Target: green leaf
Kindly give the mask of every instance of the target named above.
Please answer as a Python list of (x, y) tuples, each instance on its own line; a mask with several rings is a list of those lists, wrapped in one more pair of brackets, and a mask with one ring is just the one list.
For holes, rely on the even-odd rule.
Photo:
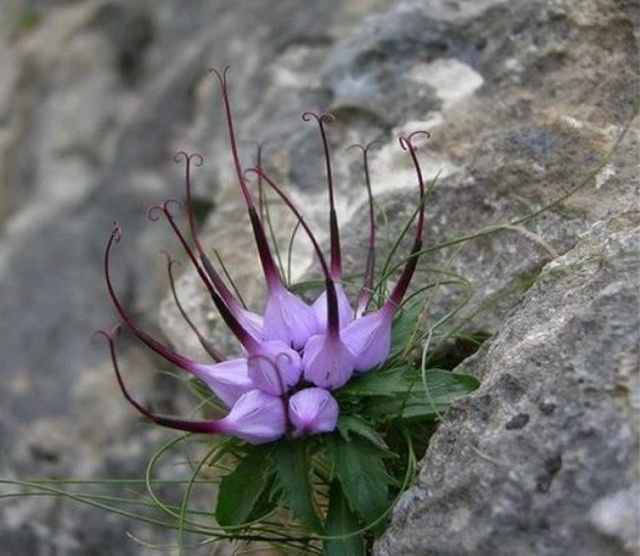
[(395, 397), (408, 391), (415, 379), (410, 376), (413, 374), (415, 378), (416, 370), (406, 366), (402, 366), (391, 369), (373, 371), (354, 378), (345, 386), (336, 393), (337, 397), (356, 396), (362, 397), (367, 396), (374, 396)]
[(324, 531), (314, 503), (313, 488), (311, 483), (309, 459), (307, 455), (307, 446), (304, 440), (297, 441), (284, 441), (276, 444), (273, 454), (276, 470), (280, 485), (284, 492), (290, 508), (300, 521), (319, 533)]
[(264, 447), (254, 447), (249, 452), (240, 462), (232, 472), (223, 477), (220, 483), (215, 514), (216, 519), (222, 527), (238, 526), (248, 522), (255, 507), (269, 481), (269, 475), (274, 472), (268, 456), (269, 449)]
[[(282, 496), (282, 492), (280, 488), (278, 488), (275, 472), (271, 472), (268, 476), (267, 484), (261, 493), (253, 508), (251, 513), (248, 518), (248, 522), (256, 522), (268, 516), (277, 506)], [(271, 470), (273, 468), (271, 459), (268, 463)]]
[[(329, 504), (326, 522), (327, 535), (336, 537), (348, 534), (359, 529), (359, 525), (357, 517), (350, 508), (348, 502), (338, 481), (334, 480), (330, 486), (329, 497)], [(324, 545), (324, 556), (362, 556), (364, 553), (364, 546), (362, 534), (347, 536), (343, 538), (329, 539), (325, 540)]]
[(338, 435), (332, 435), (326, 439), (335, 464), (335, 472), (342, 486), (345, 495), (354, 511), (360, 514), (367, 524), (373, 523), (388, 509), (388, 478), (383, 460), (384, 454), (365, 439), (354, 435), (349, 442)]
[(365, 420), (357, 416), (351, 415), (344, 416), (340, 416), (337, 425), (338, 430), (345, 440), (349, 441), (351, 432), (367, 439), (378, 448), (383, 451), (388, 451), (389, 449), (384, 440), (377, 431), (370, 426)]
[(426, 382), (428, 389), (424, 389), (421, 381), (414, 385), (409, 395), (404, 397), (398, 396), (393, 399), (379, 397), (370, 399), (365, 406), (364, 411), (366, 415), (374, 418), (389, 417), (399, 417), (403, 419), (434, 419), (447, 410), (452, 401), (477, 389), (480, 382), (473, 376), (438, 370), (430, 370), (425, 373)]

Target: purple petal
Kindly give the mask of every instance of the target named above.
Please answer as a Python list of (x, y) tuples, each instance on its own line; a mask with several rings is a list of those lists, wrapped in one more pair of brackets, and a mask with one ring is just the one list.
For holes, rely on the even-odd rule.
[[(338, 305), (339, 323), (340, 328), (342, 328), (351, 322), (354, 317), (354, 312), (341, 284), (335, 282), (335, 287)], [(327, 328), (328, 317), (327, 294), (325, 289), (320, 295), (313, 304), (312, 308), (317, 319), (319, 327), (319, 332), (324, 332)]]
[(240, 358), (222, 362), (214, 365), (205, 365), (199, 364), (194, 367), (193, 374), (203, 381), (227, 407), (232, 407), (241, 396), (247, 392), (256, 388), (256, 387), (249, 377), (248, 372), (248, 363), (246, 358)]
[(277, 288), (269, 294), (265, 313), (263, 335), (266, 340), (279, 340), (296, 349), (302, 349), (311, 335), (318, 333), (318, 325), (316, 317), (312, 309), (299, 298), (283, 288)]
[(290, 420), (294, 427), (294, 436), (297, 437), (304, 435), (331, 432), (336, 428), (338, 418), (339, 410), (338, 404), (331, 394), (325, 389), (312, 387), (302, 390), (291, 397), (289, 401), (289, 410), (288, 415)]
[(286, 414), (283, 402), (280, 398), (267, 394), (259, 390), (252, 390), (241, 396), (226, 417), (216, 422), (218, 431), (224, 434), (235, 436), (254, 444), (259, 444), (274, 441), (284, 435), (286, 428)]
[(355, 371), (364, 372), (372, 369), (382, 364), (389, 356), (391, 340), (391, 330), (392, 312), (384, 309), (369, 314), (355, 320), (346, 327), (341, 333), (342, 340), (353, 354), (355, 358)]
[(305, 347), (303, 358), (304, 379), (320, 387), (333, 390), (346, 384), (351, 377), (355, 367), (355, 357), (339, 337), (335, 338), (327, 334), (318, 334), (310, 338)]
[(283, 394), (292, 386), (298, 383), (302, 372), (302, 365), (299, 354), (284, 343), (276, 340), (261, 343), (258, 349), (251, 352), (248, 357), (248, 375), (255, 387), (274, 396), (279, 396)]
[(240, 306), (236, 311), (236, 318), (243, 328), (253, 337), (257, 340), (260, 340), (263, 336), (264, 320), (262, 316), (245, 309)]

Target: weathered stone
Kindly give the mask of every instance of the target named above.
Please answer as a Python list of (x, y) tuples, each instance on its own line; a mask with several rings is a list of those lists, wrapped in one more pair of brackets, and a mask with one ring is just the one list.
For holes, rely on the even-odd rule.
[(596, 223), (567, 254), (544, 267), (540, 278), (506, 319), (495, 338), (456, 370), (480, 375), (483, 384), (476, 393), (456, 403), (442, 421), (422, 462), (419, 480), (398, 504), (389, 528), (376, 547), (377, 555), (540, 555), (595, 556), (633, 554), (638, 548), (637, 525), (637, 500), (623, 508), (620, 501), (638, 479), (640, 387), (639, 349), (640, 319), (637, 277), (640, 270), (640, 215), (636, 211), (607, 222)]

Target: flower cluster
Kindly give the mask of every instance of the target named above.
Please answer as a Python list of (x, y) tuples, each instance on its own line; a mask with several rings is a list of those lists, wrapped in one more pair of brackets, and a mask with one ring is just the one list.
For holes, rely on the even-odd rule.
[[(317, 240), (297, 208), (283, 190), (258, 166), (243, 171), (237, 148), (225, 73), (212, 70), (219, 82), (225, 110), (229, 139), (238, 181), (248, 212), (266, 282), (267, 298), (265, 315), (258, 315), (244, 308), (216, 270), (201, 245), (194, 223), (191, 193), (191, 168), (203, 164), (199, 154), (178, 153), (175, 161), (185, 161), (187, 209), (192, 247), (176, 223), (172, 211), (173, 199), (151, 209), (148, 216), (154, 221), (163, 216), (175, 232), (225, 323), (243, 347), (243, 357), (227, 359), (198, 331), (183, 309), (177, 296), (171, 271), (173, 261), (168, 257), (168, 268), (174, 298), (181, 313), (215, 363), (202, 363), (180, 355), (142, 329), (125, 309), (114, 288), (110, 273), (110, 261), (113, 247), (121, 238), (121, 228), (116, 224), (106, 245), (104, 269), (109, 294), (123, 321), (142, 342), (172, 364), (203, 381), (230, 411), (224, 418), (207, 421), (184, 420), (155, 414), (134, 399), (126, 389), (118, 365), (114, 343), (117, 329), (100, 332), (107, 338), (118, 382), (126, 399), (142, 414), (159, 425), (192, 432), (232, 435), (254, 444), (274, 441), (285, 435), (293, 437), (334, 431), (340, 409), (332, 393), (346, 384), (356, 374), (369, 372), (384, 363), (389, 356), (392, 320), (413, 276), (422, 245), (424, 184), (413, 141), (415, 134), (400, 137), (400, 145), (410, 156), (416, 171), (419, 190), (419, 206), (412, 251), (396, 284), (378, 309), (369, 311), (373, 288), (375, 226), (367, 157), (369, 145), (362, 147), (370, 217), (369, 247), (363, 284), (355, 311), (343, 289), (340, 238), (335, 208), (330, 156), (325, 125), (333, 119), (332, 115), (304, 112), (303, 120), (317, 122), (324, 150), (329, 195), (330, 261), (326, 260)], [(247, 183), (247, 173), (257, 174), (261, 188), (265, 184), (275, 192), (294, 214), (312, 243), (324, 275), (324, 290), (314, 303), (308, 304), (288, 290), (274, 260), (265, 232), (261, 212), (257, 209)]]

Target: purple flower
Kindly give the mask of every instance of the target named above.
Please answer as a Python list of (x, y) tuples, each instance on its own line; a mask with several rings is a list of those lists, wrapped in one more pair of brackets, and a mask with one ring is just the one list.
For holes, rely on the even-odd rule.
[(216, 421), (217, 432), (238, 437), (254, 444), (258, 444), (277, 440), (285, 433), (286, 425), (286, 416), (285, 407), (281, 398), (266, 393), (256, 389), (242, 395), (225, 418)]
[(115, 326), (111, 331), (98, 330), (96, 334), (104, 335), (108, 342), (111, 356), (118, 383), (125, 398), (142, 414), (156, 424), (170, 428), (189, 432), (209, 434), (223, 434), (235, 436), (254, 444), (258, 444), (274, 441), (281, 437), (285, 432), (287, 423), (285, 405), (280, 397), (270, 395), (257, 389), (251, 390), (241, 395), (234, 404), (227, 416), (221, 419), (210, 421), (195, 421), (179, 419), (157, 415), (147, 409), (133, 398), (127, 390), (121, 375), (115, 351), (115, 339), (119, 332), (119, 327)]
[(343, 339), (353, 354), (355, 362), (354, 369), (360, 372), (367, 371), (379, 366), (387, 359), (390, 351), (392, 312), (379, 310), (355, 320), (342, 331)]
[(296, 349), (302, 349), (310, 337), (318, 332), (319, 324), (313, 309), (283, 287), (279, 285), (269, 296), (265, 311), (263, 335), (268, 340), (279, 340)]
[(238, 154), (225, 74), (212, 70), (218, 79), (223, 99), (231, 149), (241, 194), (245, 201), (265, 278), (267, 299), (264, 317), (246, 309), (217, 272), (201, 244), (195, 227), (191, 194), (191, 168), (202, 165), (201, 155), (179, 152), (175, 161), (185, 160), (187, 212), (191, 238), (189, 242), (174, 219), (172, 208), (180, 203), (170, 200), (149, 210), (149, 219), (157, 221), (162, 215), (172, 228), (225, 323), (244, 349), (244, 357), (227, 360), (195, 326), (181, 306), (171, 269), (176, 262), (167, 255), (167, 266), (171, 288), (178, 310), (215, 363), (201, 363), (181, 355), (143, 330), (128, 313), (117, 295), (110, 273), (112, 249), (121, 239), (121, 228), (115, 225), (106, 245), (104, 267), (107, 289), (115, 307), (125, 324), (143, 343), (172, 364), (204, 382), (229, 411), (225, 418), (211, 421), (191, 421), (157, 415), (135, 400), (127, 390), (119, 370), (115, 349), (115, 338), (119, 329), (99, 332), (107, 338), (118, 383), (126, 399), (145, 417), (162, 426), (198, 433), (233, 435), (253, 444), (274, 441), (288, 433), (293, 437), (335, 431), (340, 408), (331, 393), (348, 383), (355, 372), (366, 372), (383, 364), (389, 356), (392, 320), (405, 295), (421, 252), (424, 217), (424, 183), (412, 140), (416, 133), (400, 138), (401, 147), (409, 152), (417, 173), (421, 203), (412, 251), (390, 296), (378, 310), (366, 314), (373, 291), (375, 224), (367, 155), (370, 144), (362, 148), (370, 217), (369, 244), (363, 285), (355, 313), (342, 285), (342, 261), (331, 171), (331, 162), (325, 126), (334, 116), (304, 112), (304, 121), (317, 120), (325, 156), (329, 198), (330, 247), (331, 257), (328, 263), (313, 233), (300, 212), (283, 190), (266, 175), (259, 165), (248, 170), (258, 175), (261, 201), (263, 182), (276, 192), (293, 213), (311, 241), (324, 275), (325, 289), (311, 307), (287, 289), (274, 261), (261, 219), (253, 201)]
[(228, 407), (232, 407), (242, 395), (255, 388), (254, 382), (249, 378), (249, 367), (247, 358), (241, 358), (221, 362), (214, 365), (198, 364), (193, 365), (193, 369), (192, 374), (198, 378), (207, 385), (216, 396)]
[(294, 428), (293, 436), (297, 437), (310, 434), (315, 434), (331, 432), (336, 428), (339, 412), (339, 408), (336, 401), (328, 391), (321, 388), (307, 388), (295, 394), (290, 398), (288, 416)]

